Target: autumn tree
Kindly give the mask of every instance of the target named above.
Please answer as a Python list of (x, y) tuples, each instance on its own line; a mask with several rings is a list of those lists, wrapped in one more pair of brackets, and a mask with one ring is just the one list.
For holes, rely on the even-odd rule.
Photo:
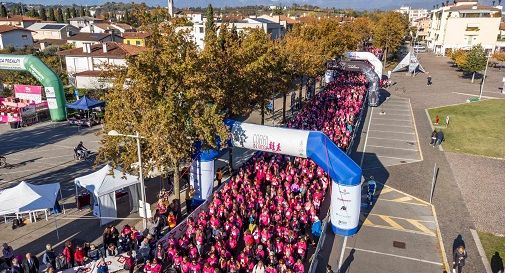
[(45, 8), (44, 7), (43, 5), (40, 9), (40, 19), (43, 21), (47, 21), (48, 17), (47, 16), (47, 12)]
[(64, 19), (65, 22), (68, 22), (69, 19), (72, 18), (71, 11), (71, 9), (67, 7), (65, 10)]
[[(179, 176), (179, 166), (182, 160), (191, 158), (195, 141), (202, 140), (205, 147), (216, 147), (216, 138), (227, 139), (227, 130), (223, 123), (223, 116), (218, 110), (217, 106), (210, 97), (198, 95), (205, 91), (195, 82), (195, 73), (200, 69), (196, 45), (187, 39), (184, 33), (177, 33), (169, 24), (158, 29), (158, 23), (142, 26), (151, 30), (153, 46), (137, 56), (127, 58), (128, 66), (112, 69), (108, 76), (114, 79), (112, 88), (107, 92), (105, 99), (108, 108), (105, 117), (104, 131), (115, 130), (126, 133), (139, 132), (142, 137), (145, 174), (156, 169), (164, 172), (173, 171), (174, 181), (174, 191), (176, 198), (180, 199)], [(133, 163), (137, 162), (137, 151), (134, 141), (103, 136), (98, 158), (102, 162), (110, 162), (115, 166), (122, 166), (125, 172), (137, 172)]]
[(78, 16), (78, 13), (76, 8), (74, 7), (76, 6), (72, 6), (71, 11), (71, 18), (74, 18)]
[(403, 15), (397, 12), (391, 11), (383, 13), (379, 16), (379, 20), (376, 22), (373, 33), (373, 42), (374, 46), (384, 49), (384, 66), (386, 66), (387, 59), (388, 53), (396, 52), (403, 42), (408, 30), (408, 19)]
[(51, 21), (56, 21), (56, 15), (54, 10), (51, 6), (49, 9), (49, 13), (48, 20)]
[(0, 17), (7, 17), (7, 11), (6, 7), (2, 4), (1, 3), (0, 10)]
[(56, 11), (56, 21), (59, 23), (63, 23), (64, 21), (64, 17), (62, 9), (58, 7)]
[(469, 50), (467, 54), (466, 61), (461, 67), (463, 70), (469, 73), (472, 73), (472, 84), (474, 81), (475, 75), (476, 73), (484, 70), (485, 69), (487, 60), (486, 53), (483, 47), (479, 44), (479, 45), (474, 46)]
[(206, 12), (205, 32), (205, 38), (204, 36), (205, 43), (209, 42), (212, 43), (215, 38), (216, 34), (216, 28), (214, 20), (214, 12), (213, 8), (211, 4), (208, 5)]
[(462, 69), (462, 68), (466, 63), (468, 54), (466, 50), (460, 49), (456, 50), (451, 51), (449, 58), (450, 56), (450, 58), (456, 66)]
[(79, 16), (81, 17), (85, 16), (86, 12), (85, 14), (85, 10), (83, 6), (80, 6), (79, 12)]

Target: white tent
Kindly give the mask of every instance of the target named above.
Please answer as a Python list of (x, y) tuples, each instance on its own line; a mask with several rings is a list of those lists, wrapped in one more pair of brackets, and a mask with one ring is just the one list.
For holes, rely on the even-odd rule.
[(74, 182), (76, 186), (76, 195), (78, 195), (78, 190), (77, 186), (84, 188), (93, 194), (93, 207), (95, 216), (99, 217), (101, 221), (101, 225), (104, 225), (114, 220), (117, 216), (117, 209), (115, 192), (122, 189), (129, 188), (130, 203), (133, 211), (138, 210), (138, 192), (137, 185), (139, 181), (138, 177), (126, 174), (116, 169), (112, 170), (111, 165), (107, 165), (96, 172), (75, 179)]
[(405, 68), (407, 68), (409, 73), (415, 73), (416, 71), (420, 71), (424, 73), (426, 72), (415, 55), (411, 52), (409, 52), (402, 60), (393, 70), (392, 72), (397, 72)]
[(60, 192), (60, 184), (56, 183), (39, 185), (30, 184), (23, 181), (14, 187), (0, 191), (0, 215), (15, 213), (29, 213), (33, 211), (49, 209), (54, 208), (58, 195)]

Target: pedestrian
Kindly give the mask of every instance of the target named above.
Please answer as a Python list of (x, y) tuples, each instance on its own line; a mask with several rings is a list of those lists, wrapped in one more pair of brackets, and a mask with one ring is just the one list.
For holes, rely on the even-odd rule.
[(46, 246), (46, 250), (44, 254), (42, 259), (42, 263), (45, 264), (47, 268), (51, 267), (55, 269), (56, 269), (56, 258), (57, 256), (53, 249), (51, 244), (47, 244)]
[(431, 86), (432, 84), (432, 78), (433, 77), (429, 76), (427, 78), (427, 86)]
[(445, 120), (446, 124), (446, 128), (447, 126), (448, 128), (450, 119), (449, 115), (447, 115)]
[(466, 257), (467, 259), (467, 254), (465, 249), (464, 246), (460, 246), (454, 251), (453, 260), (453, 273), (461, 273), (462, 271), (463, 266), (464, 268)]
[(437, 131), (436, 129), (434, 130), (433, 131), (431, 135), (431, 140), (430, 145), (433, 145), (434, 147), (436, 140), (437, 135)]
[(83, 249), (82, 246), (77, 246), (76, 250), (74, 254), (74, 261), (77, 266), (82, 266), (86, 262), (86, 258), (87, 260), (86, 254)]
[(216, 173), (216, 179), (218, 183), (218, 187), (220, 187), (222, 182), (223, 174), (222, 168), (218, 168), (217, 172)]
[(14, 253), (13, 248), (6, 243), (3, 243), (3, 245), (2, 254), (8, 266), (11, 266), (11, 261), (14, 257)]
[(37, 258), (30, 253), (26, 253), (25, 258), (25, 259), (22, 263), (22, 265), (23, 273), (38, 273), (39, 269), (39, 262)]
[(10, 273), (23, 273), (23, 270), (20, 264), (19, 263), (17, 258), (13, 258), (11, 261)]
[(65, 246), (62, 253), (65, 258), (67, 268), (71, 268), (74, 267), (74, 250), (72, 249), (72, 245), (71, 241), (66, 240), (68, 241), (65, 242)]
[(436, 115), (435, 124), (436, 125), (440, 124), (439, 123), (440, 118), (438, 117), (440, 116)]
[(437, 146), (441, 144), (444, 140), (444, 134), (442, 130), (441, 130), (437, 132), (435, 146)]
[(190, 185), (186, 193), (186, 197), (185, 201), (186, 207), (186, 211), (188, 215), (191, 214), (192, 210), (192, 202), (194, 197), (195, 191), (193, 186), (191, 185)]

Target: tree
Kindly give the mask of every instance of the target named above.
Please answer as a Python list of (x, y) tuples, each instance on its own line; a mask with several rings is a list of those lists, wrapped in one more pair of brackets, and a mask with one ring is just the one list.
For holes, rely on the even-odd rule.
[(48, 17), (47, 19), (47, 13), (45, 8), (44, 7), (43, 5), (40, 9), (40, 19), (43, 21), (47, 21)]
[(451, 51), (449, 58), (450, 57), (453, 62), (458, 68), (463, 69), (464, 65), (466, 64), (468, 55), (467, 51), (461, 49), (457, 49), (459, 50)]
[(68, 22), (69, 19), (72, 18), (71, 9), (67, 7), (65, 10), (64, 18), (65, 22)]
[(87, 9), (86, 10), (85, 15), (89, 17), (91, 17), (91, 12), (89, 8)]
[[(202, 68), (198, 64), (198, 52), (195, 44), (186, 38), (184, 33), (178, 33), (168, 24), (158, 30), (158, 24), (141, 26), (150, 29), (155, 46), (136, 56), (127, 57), (128, 66), (111, 68), (107, 76), (113, 78), (113, 85), (104, 98), (109, 108), (105, 115), (104, 132), (114, 129), (126, 133), (139, 132), (142, 137), (144, 168), (145, 174), (156, 168), (164, 173), (173, 172), (174, 180), (174, 191), (176, 199), (180, 199), (179, 176), (179, 169), (181, 161), (191, 158), (195, 141), (201, 140), (205, 148), (217, 146), (217, 139), (226, 139), (228, 133), (223, 121), (223, 116), (217, 111), (217, 107), (208, 96), (198, 96), (208, 91), (195, 84), (195, 73)], [(135, 142), (119, 138), (114, 138), (104, 135), (98, 158), (100, 162), (110, 162), (114, 166), (121, 166), (125, 172), (135, 172), (139, 171), (131, 164), (137, 162), (137, 151)]]
[(373, 36), (373, 42), (374, 46), (384, 49), (384, 66), (386, 66), (387, 59), (388, 53), (395, 52), (401, 45), (407, 33), (408, 27), (408, 19), (403, 15), (396, 12), (391, 11), (380, 14), (378, 22), (375, 25)]
[(495, 60), (501, 62), (505, 62), (505, 52), (500, 52), (496, 51), (492, 56)]
[(57, 8), (56, 13), (56, 21), (59, 23), (63, 23), (64, 21), (64, 17), (63, 12), (61, 8)]
[(71, 18), (74, 18), (78, 16), (77, 10), (74, 5), (73, 7), (72, 5), (71, 12)]
[(79, 16), (81, 17), (85, 16), (85, 10), (83, 6), (80, 6), (79, 12)]
[(51, 6), (49, 9), (49, 13), (48, 20), (51, 21), (56, 21), (56, 15), (54, 10)]
[(283, 15), (283, 11), (281, 7), (276, 7), (276, 8), (272, 10), (272, 15)]
[(212, 42), (216, 37), (216, 29), (214, 21), (214, 13), (213, 8), (211, 4), (209, 4), (209, 5), (206, 12), (205, 34), (205, 38), (204, 36), (205, 43)]
[(6, 7), (2, 4), (1, 3), (0, 10), (0, 16), (3, 17), (7, 17), (7, 11)]
[(481, 71), (485, 69), (487, 60), (486, 53), (483, 47), (479, 44), (479, 45), (474, 46), (468, 51), (466, 60), (465, 64), (461, 67), (464, 71), (471, 73), (472, 73), (472, 83), (474, 82), (474, 78), (476, 73)]

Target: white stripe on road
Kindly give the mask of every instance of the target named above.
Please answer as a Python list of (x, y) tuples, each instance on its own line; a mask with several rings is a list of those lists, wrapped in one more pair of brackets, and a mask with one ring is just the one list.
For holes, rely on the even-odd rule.
[(411, 122), (411, 120), (407, 119), (397, 119), (381, 118), (379, 117), (378, 119), (376, 116), (375, 120), (379, 120), (394, 121), (409, 122)]
[(375, 123), (374, 125), (379, 126), (388, 126), (401, 127), (408, 128), (412, 128), (412, 126), (411, 125), (407, 126), (392, 124), (379, 124)]
[(416, 261), (430, 264), (439, 265), (443, 265), (442, 263), (438, 262), (430, 261), (422, 259), (405, 256), (387, 253), (370, 250), (363, 249), (359, 248), (355, 248), (347, 247), (347, 249), (353, 249), (358, 251), (376, 254), (394, 257), (399, 258)]
[(367, 146), (380, 148), (393, 149), (403, 150), (412, 151), (419, 151), (415, 149), (399, 148), (393, 147), (383, 146), (369, 145)]
[(409, 142), (416, 142), (414, 141), (416, 140), (412, 141), (408, 139), (396, 139), (386, 138), (374, 137), (370, 137), (368, 138), (376, 139), (391, 140), (395, 141), (399, 141), (404, 142), (402, 141)]
[(367, 144), (368, 136), (370, 131), (371, 121), (372, 123), (373, 112), (374, 108), (372, 106), (371, 110), (372, 108), (371, 112), (369, 122), (367, 129), (367, 134), (365, 140), (364, 147), (362, 153), (361, 161), (360, 162), (360, 168), (363, 164), (363, 162), (365, 154)]
[(407, 133), (399, 132), (389, 131), (373, 130), (369, 130), (375, 132), (390, 133), (406, 134), (410, 134), (414, 135), (414, 133)]

